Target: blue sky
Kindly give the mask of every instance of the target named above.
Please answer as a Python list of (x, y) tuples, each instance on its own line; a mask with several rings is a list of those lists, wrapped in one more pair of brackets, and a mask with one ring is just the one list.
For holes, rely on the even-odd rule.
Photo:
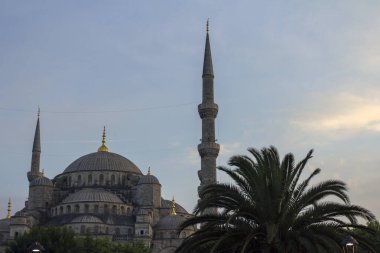
[[(201, 122), (197, 112), (197, 105), (201, 100), (201, 76), (205, 35), (205, 23), (208, 17), (211, 23), (210, 33), (215, 77), (215, 98), (220, 108), (217, 120), (217, 138), (222, 147), (217, 163), (223, 166), (232, 154), (246, 154), (246, 147), (276, 146), (282, 155), (292, 151), (299, 160), (313, 147), (315, 156), (309, 164), (308, 172), (319, 166), (323, 172), (317, 179), (337, 178), (347, 182), (352, 202), (364, 206), (380, 216), (379, 190), (380, 112), (380, 34), (377, 29), (380, 25), (380, 3), (376, 1), (193, 1), (12, 1), (0, 0), (0, 150), (1, 172), (0, 216), (5, 217), (8, 197), (12, 198), (15, 211), (21, 209), (28, 194), (28, 184), (26, 174), (30, 167), (31, 151), (38, 104), (41, 108), (42, 167), (50, 178), (60, 173), (73, 161), (83, 155), (96, 151), (100, 144), (103, 124), (107, 129), (108, 146), (112, 152), (122, 155), (133, 161), (145, 174), (149, 166), (161, 182), (164, 198), (170, 198), (173, 194), (180, 203), (191, 212), (196, 202), (200, 161), (196, 148), (201, 136)], [(229, 180), (223, 175), (218, 175), (220, 181)]]

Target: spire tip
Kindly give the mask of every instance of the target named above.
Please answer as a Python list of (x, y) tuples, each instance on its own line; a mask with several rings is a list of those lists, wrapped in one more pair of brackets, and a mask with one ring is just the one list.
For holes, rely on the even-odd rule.
[(172, 202), (171, 211), (170, 209), (170, 214), (171, 216), (175, 216), (176, 214), (176, 205), (174, 197), (174, 196), (173, 194)]
[(109, 150), (107, 146), (106, 145), (106, 129), (104, 125), (103, 129), (102, 138), (102, 144), (100, 148), (99, 146), (98, 152), (109, 152)]
[(209, 30), (209, 19), (208, 17), (206, 24), (206, 31), (208, 34)]

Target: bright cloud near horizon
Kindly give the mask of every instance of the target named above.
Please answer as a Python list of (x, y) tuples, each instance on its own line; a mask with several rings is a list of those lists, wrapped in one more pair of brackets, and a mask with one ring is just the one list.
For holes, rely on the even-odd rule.
[[(196, 202), (200, 161), (197, 148), (201, 134), (201, 124), (196, 105), (201, 102), (201, 76), (205, 38), (205, 21), (210, 18), (210, 35), (215, 78), (215, 99), (220, 108), (215, 126), (221, 149), (217, 165), (225, 165), (233, 154), (247, 154), (247, 147), (260, 148), (275, 145), (282, 155), (292, 151), (300, 161), (310, 149), (314, 149), (314, 156), (308, 167), (308, 172), (319, 166), (322, 170), (319, 180), (336, 178), (347, 182), (352, 203), (364, 206), (380, 216), (379, 188), (380, 174), (380, 63), (379, 3), (358, 1), (333, 2), (309, 1), (228, 1), (224, 0), (166, 1), (66, 1), (62, 2), (37, 0), (32, 2), (3, 0), (0, 4), (0, 149), (1, 172), (0, 217), (5, 217), (8, 198), (13, 200), (13, 213), (21, 209), (28, 195), (27, 172), (30, 168), (31, 152), (37, 108), (41, 107), (41, 135), (42, 143), (41, 166), (48, 177), (52, 178), (62, 172), (71, 162), (88, 153), (95, 152), (100, 145), (102, 127), (106, 125), (108, 145), (112, 152), (125, 156), (137, 165), (144, 174), (149, 166), (162, 184), (163, 197), (170, 198), (174, 194), (178, 202), (191, 212)], [(218, 174), (218, 181), (229, 181), (226, 175)]]

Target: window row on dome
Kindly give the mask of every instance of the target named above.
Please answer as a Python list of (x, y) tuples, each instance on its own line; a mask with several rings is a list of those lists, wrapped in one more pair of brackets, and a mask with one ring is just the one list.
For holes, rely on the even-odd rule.
[(128, 216), (132, 214), (133, 208), (132, 206), (129, 206), (117, 204), (63, 204), (65, 205), (60, 205), (51, 209), (51, 215), (54, 216), (76, 213), (82, 213), (86, 214), (90, 213), (101, 214), (127, 215)]
[(110, 174), (106, 173), (71, 173), (64, 181), (64, 185), (67, 187), (71, 187), (94, 186), (99, 185), (104, 186), (124, 186), (128, 185), (128, 180), (127, 173), (114, 173)]

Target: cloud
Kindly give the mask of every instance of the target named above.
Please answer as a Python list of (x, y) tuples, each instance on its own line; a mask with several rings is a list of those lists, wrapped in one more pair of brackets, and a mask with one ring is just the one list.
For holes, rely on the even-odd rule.
[(200, 158), (199, 154), (197, 150), (193, 148), (188, 148), (188, 150), (186, 152), (185, 160), (183, 161), (185, 164), (192, 165), (196, 165), (200, 164)]
[(322, 106), (315, 108), (318, 110), (308, 110), (299, 116), (291, 120), (290, 123), (298, 127), (302, 130), (310, 132), (316, 132), (330, 134), (337, 136), (342, 136), (353, 135), (363, 131), (371, 131), (380, 132), (380, 108), (379, 91), (373, 90), (360, 95), (348, 92), (344, 92), (328, 97), (318, 96), (314, 102), (319, 104)]
[(220, 150), (217, 162), (218, 165), (226, 165), (228, 161), (231, 156), (240, 154), (242, 153), (241, 148), (242, 144), (239, 142), (235, 142), (231, 143), (228, 143), (220, 144)]
[(235, 143), (231, 143), (221, 144), (220, 147), (220, 156), (227, 156), (236, 155), (240, 149), (241, 145), (241, 143), (237, 142), (233, 142)]

